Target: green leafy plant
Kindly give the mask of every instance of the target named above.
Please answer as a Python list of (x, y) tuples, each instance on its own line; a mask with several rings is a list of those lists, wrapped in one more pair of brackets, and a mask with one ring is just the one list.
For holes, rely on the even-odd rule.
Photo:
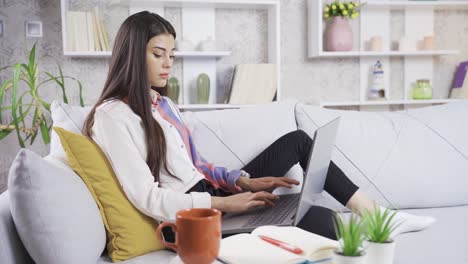
[(344, 17), (354, 19), (358, 17), (359, 15), (359, 10), (360, 6), (358, 2), (349, 1), (349, 2), (346, 1), (342, 2), (338, 0), (328, 4), (324, 7), (324, 15), (323, 13), (324, 18), (337, 17)]
[(367, 210), (364, 211), (363, 216), (366, 228), (367, 236), (369, 241), (377, 243), (383, 243), (390, 242), (389, 238), (391, 234), (399, 225), (392, 221), (394, 217), (397, 212), (396, 211), (392, 212), (389, 208), (382, 212), (378, 206), (374, 206), (373, 212), (370, 212)]
[(345, 256), (361, 256), (363, 253), (362, 245), (366, 237), (365, 234), (365, 230), (363, 220), (353, 213), (352, 212), (348, 223), (345, 224), (339, 215), (336, 216), (336, 222), (334, 223), (335, 229), (336, 234), (339, 241), (342, 252), (338, 252)]
[[(61, 90), (63, 102), (68, 103), (68, 99), (65, 86), (65, 80), (70, 79), (77, 82), (79, 91), (80, 105), (84, 106), (82, 94), (82, 85), (80, 81), (72, 77), (65, 76), (60, 65), (58, 65), (59, 74), (56, 76), (48, 72), (44, 72), (45, 78), (40, 78), (39, 66), (36, 61), (36, 45), (35, 43), (29, 53), (28, 63), (17, 63), (13, 66), (2, 67), (0, 71), (4, 70), (8, 68), (13, 68), (13, 77), (4, 81), (0, 87), (0, 140), (6, 138), (11, 132), (15, 131), (20, 145), (23, 149), (28, 139), (31, 146), (40, 130), (43, 141), (46, 145), (50, 143), (50, 132), (52, 125), (46, 118), (45, 112), (50, 112), (50, 103), (46, 102), (40, 95), (40, 88), (44, 85), (50, 82), (55, 83)], [(6, 94), (11, 89), (11, 105), (7, 106), (3, 106), (3, 100)], [(10, 112), (12, 121), (5, 124), (3, 118), (4, 111)], [(20, 92), (19, 90), (20, 84), (26, 84), (27, 88), (26, 91)], [(30, 124), (26, 124), (26, 119), (32, 114), (32, 120)], [(29, 102), (23, 102), (29, 98)]]

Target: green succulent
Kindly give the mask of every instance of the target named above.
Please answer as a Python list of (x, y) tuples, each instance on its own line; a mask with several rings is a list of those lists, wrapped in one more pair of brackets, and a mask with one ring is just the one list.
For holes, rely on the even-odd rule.
[(366, 227), (367, 236), (369, 241), (377, 243), (385, 243), (390, 241), (389, 239), (391, 234), (399, 225), (392, 221), (394, 217), (397, 212), (396, 211), (392, 212), (389, 208), (382, 212), (379, 207), (375, 205), (372, 213), (367, 210), (364, 211), (363, 216)]
[(365, 230), (363, 220), (353, 213), (352, 212), (348, 223), (345, 224), (339, 215), (336, 216), (336, 222), (334, 223), (336, 235), (338, 240), (339, 240), (342, 252), (339, 252), (345, 256), (362, 256), (362, 247), (363, 243), (366, 238), (365, 234)]

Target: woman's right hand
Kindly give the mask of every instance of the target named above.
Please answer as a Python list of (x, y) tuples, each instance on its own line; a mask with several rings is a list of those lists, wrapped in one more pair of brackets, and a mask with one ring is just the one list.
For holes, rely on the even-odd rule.
[(279, 196), (266, 192), (265, 191), (252, 193), (253, 192), (245, 192), (237, 194), (224, 197), (211, 197), (212, 201), (212, 208), (218, 209), (224, 212), (233, 213), (240, 213), (250, 211), (259, 208), (267, 206), (274, 206), (273, 201), (279, 199)]

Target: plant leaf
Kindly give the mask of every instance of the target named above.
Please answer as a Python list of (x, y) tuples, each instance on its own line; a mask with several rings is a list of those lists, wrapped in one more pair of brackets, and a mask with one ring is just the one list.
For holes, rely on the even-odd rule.
[[(26, 91), (19, 97), (18, 102), (19, 104), (17, 105), (19, 110), (19, 113), (22, 114), (23, 112), (23, 101), (22, 103), (24, 96), (28, 93), (30, 92), (28, 91)], [(26, 126), (24, 118), (23, 120), (21, 120), (23, 127), (27, 127)]]
[(50, 142), (49, 130), (46, 123), (44, 116), (42, 116), (43, 119), (40, 126), (42, 136), (44, 144), (48, 145)]
[[(32, 121), (32, 125), (31, 125), (34, 129), (36, 122), (36, 121), (38, 117), (39, 107), (36, 106), (34, 113), (33, 119)], [(31, 138), (30, 145), (32, 145), (38, 133), (38, 130), (35, 130), (35, 131)]]
[(19, 124), (17, 114), (17, 101), (16, 103), (17, 98), (18, 86), (20, 73), (21, 69), (20, 70), (21, 65), (17, 63), (14, 67), (13, 81), (13, 85), (12, 92), (13, 93), (12, 98), (12, 115), (14, 123), (14, 124), (16, 128), (17, 137), (21, 147), (23, 148), (25, 147), (24, 142), (20, 134), (19, 128)]
[(84, 103), (82, 91), (82, 85), (80, 81), (78, 80), (76, 80), (79, 86), (79, 94), (80, 102), (80, 106), (83, 107), (85, 106)]
[[(10, 79), (6, 81), (5, 81), (0, 88), (0, 105), (2, 104), (4, 95), (7, 88), (11, 86), (12, 82), (12, 80)], [(0, 125), (3, 121), (2, 120), (2, 110), (0, 107)]]
[(30, 76), (34, 76), (35, 70), (35, 54), (36, 46), (37, 42), (35, 43), (34, 43), (33, 47), (30, 52), (29, 57), (29, 68), (28, 73), (29, 71)]
[[(65, 89), (64, 83), (61, 82), (58, 78), (53, 76), (53, 75), (48, 72), (45, 72), (45, 74), (49, 76), (49, 78), (56, 82), (60, 87), (62, 91), (63, 102), (68, 104), (68, 100)], [(62, 76), (61, 78), (63, 78)]]

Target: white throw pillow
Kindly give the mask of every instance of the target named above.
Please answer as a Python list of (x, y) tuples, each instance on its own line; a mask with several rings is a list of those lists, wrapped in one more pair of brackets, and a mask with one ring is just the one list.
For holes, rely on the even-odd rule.
[[(407, 111), (391, 112), (363, 112), (325, 109), (319, 107), (302, 105), (298, 106), (296, 113), (298, 128), (304, 130), (312, 136), (317, 127), (323, 125), (337, 116), (341, 116), (341, 122), (332, 159), (345, 173), (348, 177), (372, 197), (385, 206), (400, 208), (411, 208), (449, 206), (468, 204), (468, 197), (466, 189), (468, 178), (463, 172), (468, 171), (468, 138), (463, 135), (468, 135), (468, 120), (464, 114), (468, 112), (468, 102), (462, 102)], [(329, 198), (318, 203), (322, 205), (332, 206), (336, 209), (343, 209)]]
[(11, 213), (20, 238), (28, 252), (36, 263), (60, 264), (67, 263), (73, 264), (96, 263), (104, 249), (106, 244), (106, 233), (98, 207), (83, 181), (72, 170), (53, 160), (46, 161), (30, 150), (22, 149), (17, 155), (10, 169), (9, 180), (8, 184), (10, 197)]
[[(82, 134), (83, 126), (87, 116), (92, 108), (91, 106), (86, 107), (76, 106), (70, 105), (63, 103), (54, 100), (51, 105), (51, 115), (54, 126), (60, 127), (72, 132)], [(51, 132), (50, 153), (49, 155), (54, 158), (67, 165), (69, 165), (63, 148), (60, 139), (53, 129)]]

